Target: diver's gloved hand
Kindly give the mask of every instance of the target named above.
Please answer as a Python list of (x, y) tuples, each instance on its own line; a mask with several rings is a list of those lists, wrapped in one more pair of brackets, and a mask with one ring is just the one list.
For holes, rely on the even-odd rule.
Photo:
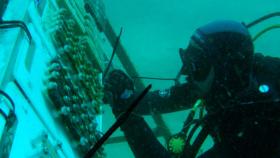
[(132, 95), (134, 91), (134, 84), (133, 82), (123, 71), (119, 70), (113, 70), (108, 76), (104, 83), (104, 89), (105, 93), (104, 102), (107, 103), (111, 104), (112, 109), (114, 114), (117, 115), (118, 115), (123, 112), (127, 109), (129, 99)]

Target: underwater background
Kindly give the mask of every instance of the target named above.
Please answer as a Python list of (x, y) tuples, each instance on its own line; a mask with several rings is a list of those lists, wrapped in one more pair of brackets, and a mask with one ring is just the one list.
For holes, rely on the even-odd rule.
[[(197, 28), (214, 20), (234, 20), (242, 22), (246, 24), (262, 16), (273, 12), (280, 11), (280, 0), (265, 1), (261, 0), (237, 0), (233, 1), (227, 0), (202, 0), (204, 1), (177, 0), (104, 0), (106, 13), (109, 20), (118, 34), (122, 26), (124, 30), (121, 39), (121, 41), (140, 76), (151, 77), (175, 78), (182, 64), (178, 52), (178, 48), (186, 48), (190, 37), (195, 30)], [(260, 52), (266, 55), (280, 57), (280, 29), (275, 29), (259, 37), (255, 42), (255, 52)], [(130, 158), (134, 157), (126, 142), (123, 143), (109, 144), (105, 146), (105, 152), (108, 158), (114, 158), (118, 157), (125, 158)], [(163, 118), (173, 134), (180, 131), (184, 121), (189, 111), (175, 112), (177, 113), (164, 114)], [(250, 30), (252, 37), (265, 28), (275, 24), (280, 24), (280, 18), (276, 17), (266, 21), (251, 28)], [(104, 107), (103, 127), (105, 132), (115, 120), (109, 107)], [(153, 89), (163, 89), (173, 85), (173, 81), (143, 80), (144, 84), (153, 83)], [(213, 145), (209, 138), (202, 147), (206, 150)], [(144, 117), (152, 128), (155, 124), (149, 115)], [(118, 131), (112, 136), (121, 136), (122, 132)], [(164, 143), (163, 138), (159, 137), (159, 140)]]
[[(102, 136), (116, 120), (109, 106), (102, 103), (103, 92), (102, 85), (102, 71), (108, 63), (108, 59), (111, 55), (114, 38), (110, 37), (115, 33), (118, 34), (123, 27), (121, 43), (140, 77), (150, 77), (175, 79), (182, 65), (179, 55), (179, 48), (186, 48), (190, 38), (195, 30), (199, 27), (215, 20), (235, 20), (247, 24), (265, 15), (275, 12), (280, 12), (280, 0), (234, 0), (206, 0), (202, 1), (188, 0), (39, 0), (0, 0), (0, 19), (1, 17), (1, 4), (8, 3), (0, 28), (0, 89), (11, 97), (11, 102), (6, 95), (0, 94), (0, 112), (3, 108), (11, 114), (11, 123), (8, 124), (4, 114), (0, 113), (0, 157), (21, 158), (75, 158), (80, 157), (87, 152), (91, 142)], [(278, 26), (278, 28), (269, 31), (261, 36), (254, 42), (255, 50), (269, 56), (280, 57), (280, 17), (274, 17), (252, 27), (249, 31), (253, 37), (262, 30), (271, 26)], [(123, 137), (123, 133), (118, 129), (104, 145), (105, 158), (134, 158), (131, 150)], [(179, 133), (190, 110), (186, 110), (161, 115), (172, 135)], [(175, 84), (173, 80), (153, 80), (141, 79), (145, 85), (152, 84), (154, 90), (167, 88)], [(20, 20), (26, 24), (26, 28), (19, 25), (6, 28), (3, 21)], [(209, 136), (201, 148), (200, 154), (212, 147), (213, 142)], [(143, 116), (153, 130), (157, 128), (155, 121), (151, 116)], [(106, 17), (110, 23), (105, 30), (99, 30), (98, 22), (107, 22)], [(113, 60), (114, 68), (122, 68), (127, 61), (119, 65), (117, 56)], [(84, 1), (88, 3), (89, 9), (94, 11), (91, 16), (86, 10)], [(157, 139), (166, 147), (165, 139), (161, 136)], [(104, 2), (106, 16), (103, 17), (103, 6)], [(83, 84), (89, 76), (94, 78)], [(91, 112), (84, 110), (84, 108), (90, 108)], [(87, 98), (87, 95), (91, 96), (92, 100)], [(114, 32), (110, 30), (112, 24)], [(85, 68), (90, 71), (84, 72)]]

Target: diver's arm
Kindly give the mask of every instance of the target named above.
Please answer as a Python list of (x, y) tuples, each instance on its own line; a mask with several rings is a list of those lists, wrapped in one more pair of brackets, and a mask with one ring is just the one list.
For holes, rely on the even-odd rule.
[[(168, 89), (164, 90), (159, 90), (148, 93), (140, 102), (140, 103), (134, 111), (136, 114), (143, 115), (154, 113), (167, 113), (190, 108), (194, 102), (198, 99), (195, 94), (195, 88), (191, 86), (194, 84), (184, 83), (185, 84), (175, 85)], [(108, 103), (111, 105), (113, 113), (118, 116), (118, 115), (126, 110), (130, 104), (140, 93), (134, 91), (134, 85), (132, 81), (125, 73), (120, 70), (114, 70), (109, 74), (108, 78), (104, 83), (104, 97), (103, 99), (104, 103)]]
[[(184, 110), (192, 107), (192, 106), (197, 99), (198, 99), (192, 91), (193, 88), (188, 84), (186, 83), (179, 85), (173, 86), (169, 89), (163, 90), (158, 90), (150, 92), (140, 101), (140, 103), (135, 110), (135, 113), (143, 115), (154, 113), (165, 113), (174, 112), (180, 110)], [(137, 96), (137, 93), (133, 94)], [(133, 98), (135, 97), (130, 97)]]

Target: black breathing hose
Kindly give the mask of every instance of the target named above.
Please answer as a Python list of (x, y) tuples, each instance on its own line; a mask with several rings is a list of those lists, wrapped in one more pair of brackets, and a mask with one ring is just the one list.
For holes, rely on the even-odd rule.
[(271, 13), (267, 15), (265, 15), (253, 21), (248, 24), (244, 25), (248, 28), (249, 28), (258, 24), (264, 21), (273, 17), (280, 16), (280, 12), (273, 12), (275, 13)]

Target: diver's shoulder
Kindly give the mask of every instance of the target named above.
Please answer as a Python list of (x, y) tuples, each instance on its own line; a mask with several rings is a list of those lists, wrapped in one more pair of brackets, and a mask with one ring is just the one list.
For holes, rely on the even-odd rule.
[(276, 90), (280, 90), (280, 58), (268, 56), (264, 56), (264, 55), (260, 53), (256, 53), (254, 56), (253, 73), (254, 78), (260, 83), (258, 84), (270, 84)]
[(254, 56), (254, 62), (257, 63), (255, 62), (260, 63), (268, 62), (272, 63), (276, 63), (280, 64), (280, 58), (278, 57), (274, 57), (265, 55), (261, 53), (255, 53)]
[(276, 57), (266, 56), (260, 53), (255, 53), (254, 57), (253, 68), (253, 72), (256, 73), (260, 73), (262, 75), (268, 74), (266, 75), (272, 74), (276, 75), (276, 74), (280, 75), (280, 58)]

